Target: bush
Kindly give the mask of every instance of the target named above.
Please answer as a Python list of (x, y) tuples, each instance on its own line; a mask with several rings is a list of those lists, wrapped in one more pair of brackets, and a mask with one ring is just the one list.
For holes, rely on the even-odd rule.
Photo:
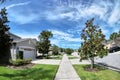
[(32, 60), (30, 59), (26, 59), (25, 61), (24, 59), (24, 64), (28, 64), (31, 63)]
[(11, 60), (10, 63), (15, 66), (18, 66), (31, 63), (31, 59), (21, 60), (23, 59), (18, 59), (16, 60)]
[(15, 66), (23, 65), (24, 63), (22, 59), (18, 59), (16, 60), (11, 60), (10, 63)]

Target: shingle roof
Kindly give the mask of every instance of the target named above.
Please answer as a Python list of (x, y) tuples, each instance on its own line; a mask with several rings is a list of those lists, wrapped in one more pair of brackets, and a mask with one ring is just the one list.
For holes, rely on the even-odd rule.
[(22, 38), (14, 34), (9, 32), (9, 34), (11, 37), (14, 36), (21, 39)]

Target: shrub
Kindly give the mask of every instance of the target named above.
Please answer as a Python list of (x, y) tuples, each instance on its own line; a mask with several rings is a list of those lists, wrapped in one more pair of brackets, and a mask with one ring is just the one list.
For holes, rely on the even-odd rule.
[(32, 60), (30, 59), (25, 59), (24, 62), (24, 64), (28, 64), (31, 63)]
[(25, 62), (21, 59), (16, 59), (18, 60), (11, 60), (10, 63), (15, 66), (23, 65), (24, 63)]
[(18, 59), (16, 60), (11, 60), (10, 63), (15, 66), (18, 66), (31, 63), (31, 59), (21, 60), (23, 59)]

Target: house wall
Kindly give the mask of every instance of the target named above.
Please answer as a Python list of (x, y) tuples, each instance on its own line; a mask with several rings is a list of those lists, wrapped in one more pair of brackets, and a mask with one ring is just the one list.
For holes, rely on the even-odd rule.
[(12, 60), (16, 60), (16, 51), (17, 53), (16, 49), (13, 49), (12, 47), (11, 52), (11, 56)]
[(18, 42), (16, 46), (27, 46), (35, 48), (35, 46), (32, 42), (31, 40), (27, 40), (19, 42)]
[(113, 41), (110, 41), (105, 44), (105, 48), (110, 49), (112, 47), (118, 46), (117, 45), (116, 41), (112, 40)]
[(36, 57), (36, 51), (32, 49), (33, 50), (24, 50), (24, 53), (23, 58), (26, 59), (30, 59), (34, 60)]
[(16, 60), (16, 55), (17, 55), (19, 51), (23, 51), (23, 59), (30, 59), (34, 60), (36, 57), (36, 53), (37, 55), (35, 46), (34, 41), (33, 43), (31, 39), (29, 39), (27, 40), (16, 43), (16, 46), (11, 48), (11, 56), (13, 60)]

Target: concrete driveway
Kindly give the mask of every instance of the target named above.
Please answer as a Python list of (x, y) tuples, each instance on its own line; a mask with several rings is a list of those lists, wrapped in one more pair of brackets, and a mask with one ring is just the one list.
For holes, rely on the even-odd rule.
[(102, 58), (98, 58), (94, 61), (96, 62), (101, 63), (107, 64), (106, 65), (115, 67), (120, 69), (120, 50), (119, 52), (111, 53), (110, 53), (106, 56)]

